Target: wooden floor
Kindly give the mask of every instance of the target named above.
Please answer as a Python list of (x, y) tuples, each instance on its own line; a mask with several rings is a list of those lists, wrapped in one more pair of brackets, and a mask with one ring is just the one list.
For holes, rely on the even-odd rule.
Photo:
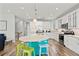
[(60, 44), (58, 44), (60, 43), (52, 39), (50, 39), (49, 42), (49, 55), (52, 56), (79, 56), (79, 54), (76, 53), (65, 47)]
[[(49, 39), (49, 56), (79, 56), (79, 55), (67, 48), (63, 46), (56, 41), (52, 39)], [(16, 47), (17, 43), (8, 43), (10, 44), (6, 45), (4, 50), (2, 51), (0, 51), (0, 56), (16, 56)]]
[(18, 44), (14, 43), (10, 43), (6, 45), (4, 50), (2, 51), (0, 51), (0, 56), (15, 56), (16, 54), (16, 45)]

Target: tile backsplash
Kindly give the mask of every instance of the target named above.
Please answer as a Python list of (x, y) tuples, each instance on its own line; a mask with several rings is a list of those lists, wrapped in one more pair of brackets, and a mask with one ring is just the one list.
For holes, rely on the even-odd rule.
[(73, 28), (72, 30), (74, 31), (75, 35), (79, 35), (79, 28)]

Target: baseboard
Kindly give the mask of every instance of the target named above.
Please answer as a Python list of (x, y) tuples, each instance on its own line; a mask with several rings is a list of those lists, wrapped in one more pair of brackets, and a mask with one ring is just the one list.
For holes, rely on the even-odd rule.
[(13, 40), (8, 40), (10, 41), (5, 41), (5, 45), (7, 45), (13, 42), (11, 41)]

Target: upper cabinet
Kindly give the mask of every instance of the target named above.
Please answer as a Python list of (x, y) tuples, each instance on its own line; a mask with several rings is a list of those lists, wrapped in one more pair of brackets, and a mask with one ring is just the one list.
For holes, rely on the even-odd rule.
[(55, 29), (57, 29), (61, 28), (62, 20), (62, 18), (58, 18), (60, 19), (55, 20)]
[(77, 16), (76, 11), (74, 11), (68, 14), (68, 27), (69, 29), (77, 27)]
[(77, 14), (76, 16), (76, 11), (74, 11), (72, 15), (73, 15), (73, 27), (77, 27), (77, 25), (76, 21), (77, 19), (76, 18)]
[(61, 28), (61, 24), (69, 23), (68, 24), (68, 29), (77, 28), (79, 28), (79, 8), (67, 14), (62, 17), (60, 17), (60, 18), (56, 20), (56, 25), (55, 23), (56, 27), (57, 28)]
[(55, 29), (58, 29), (58, 20), (55, 20), (54, 25), (55, 23)]
[(58, 28), (61, 28), (62, 20), (63, 19), (59, 19), (58, 22)]
[(73, 27), (72, 21), (73, 23), (72, 19), (72, 15), (70, 13), (67, 18), (68, 18), (68, 28), (69, 30), (72, 26)]
[(62, 24), (68, 23), (68, 29), (74, 28), (77, 27), (77, 13), (78, 12), (74, 11), (70, 13), (69, 13), (63, 17), (62, 22)]
[(67, 15), (66, 15), (62, 17), (62, 24), (68, 23)]
[(79, 7), (76, 11), (76, 27), (79, 28)]

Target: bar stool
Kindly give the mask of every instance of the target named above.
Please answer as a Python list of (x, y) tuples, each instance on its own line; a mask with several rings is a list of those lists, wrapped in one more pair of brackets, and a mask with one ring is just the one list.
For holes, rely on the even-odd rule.
[(26, 45), (30, 47), (34, 48), (33, 56), (39, 56), (39, 42), (25, 42), (25, 46)]
[(23, 56), (32, 56), (32, 53), (34, 53), (33, 50), (34, 52), (34, 48), (28, 47), (29, 48), (25, 48), (23, 51)]
[(40, 49), (39, 48), (39, 53), (40, 57), (42, 55), (48, 56), (49, 55), (48, 48), (48, 39), (45, 40), (45, 39), (41, 41), (39, 41), (39, 45)]
[(43, 56), (48, 56), (49, 55), (48, 52), (49, 54), (48, 49), (48, 44), (44, 44), (46, 45), (40, 45), (40, 49), (39, 54), (41, 56), (45, 55)]
[(26, 45), (22, 43), (18, 45), (17, 46), (16, 51), (16, 55), (19, 56), (32, 56), (33, 51), (34, 53), (34, 48), (26, 46)]

